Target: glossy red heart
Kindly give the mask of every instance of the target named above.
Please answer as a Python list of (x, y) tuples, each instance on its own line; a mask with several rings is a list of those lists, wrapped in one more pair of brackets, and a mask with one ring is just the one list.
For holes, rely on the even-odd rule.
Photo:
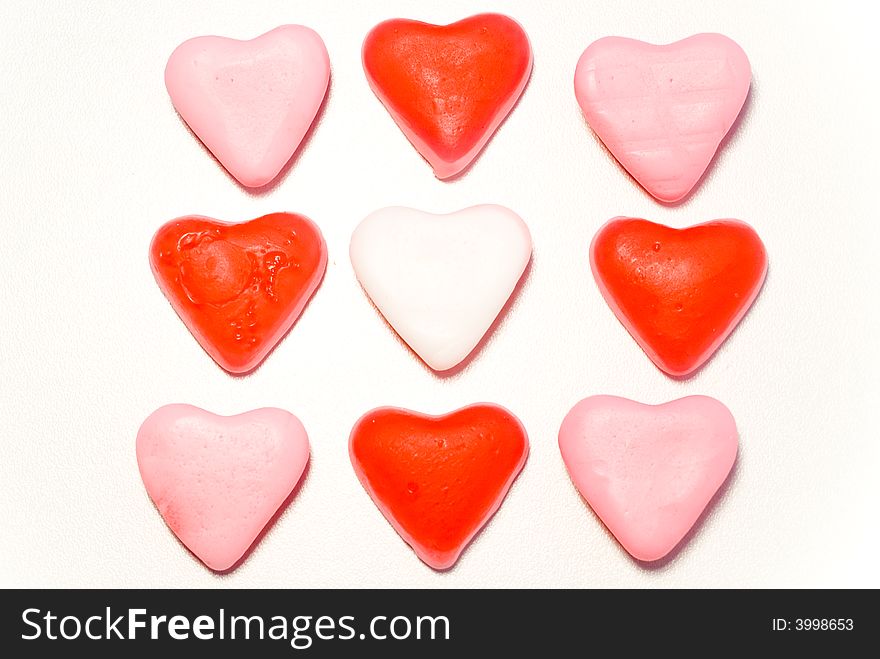
[(180, 317), (205, 350), (221, 367), (233, 373), (249, 372), (259, 364), (294, 323), (323, 277), (327, 260), (326, 246), (317, 226), (304, 216), (287, 213), (274, 213), (243, 223), (233, 224), (199, 216), (187, 216), (170, 221), (157, 231), (150, 246), (150, 263), (158, 284)]
[(621, 322), (658, 367), (672, 376), (686, 376), (701, 366), (727, 337), (747, 311), (760, 290), (767, 270), (767, 257), (763, 243), (751, 226), (737, 220), (717, 220), (679, 230), (637, 218), (615, 218), (602, 227), (593, 239), (590, 252), (592, 270), (601, 292)]
[(526, 33), (515, 20), (499, 14), (480, 14), (443, 26), (402, 19), (385, 21), (372, 29), (364, 41), (362, 59), (369, 84), (407, 137), (432, 166), (438, 179), (448, 178), (460, 172), (472, 161), (513, 107), (524, 88), (531, 72), (532, 52)]
[(358, 477), (382, 513), (422, 560), (435, 569), (445, 569), (452, 566), (468, 543), (499, 507), (513, 481), (524, 464), (528, 453), (528, 438), (519, 420), (503, 407), (487, 404), (476, 404), (442, 416), (430, 416), (395, 408), (378, 408), (364, 415), (353, 427), (349, 447), (351, 460)]

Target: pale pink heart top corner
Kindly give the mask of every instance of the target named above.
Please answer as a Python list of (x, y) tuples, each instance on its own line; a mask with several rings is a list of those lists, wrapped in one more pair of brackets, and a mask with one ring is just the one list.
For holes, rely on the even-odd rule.
[(579, 58), (574, 79), (575, 94), (589, 125), (624, 168), (653, 196), (662, 202), (673, 203), (685, 198), (701, 179), (724, 138), (735, 122), (747, 97), (751, 81), (751, 67), (745, 52), (735, 41), (721, 34), (703, 33), (663, 46), (621, 37), (606, 37), (593, 42)]
[(212, 570), (225, 571), (233, 567), (248, 550), (299, 482), (309, 459), (309, 441), (303, 425), (293, 414), (277, 408), (264, 408), (228, 417), (216, 415), (191, 405), (173, 404), (159, 408), (144, 421), (138, 432), (136, 443), (137, 462), (146, 489), (166, 523), (184, 545)]
[(738, 433), (733, 416), (724, 404), (708, 396), (690, 396), (659, 405), (649, 405), (615, 396), (592, 396), (577, 403), (565, 417), (559, 432), (559, 446), (564, 462), (577, 489), (625, 549), (637, 560), (655, 561), (664, 557), (676, 547), (699, 518), (732, 469), (738, 450)]
[(173, 104), (186, 123), (233, 177), (246, 187), (259, 187), (271, 182), (295, 153), (315, 118), (326, 94), (330, 73), (329, 55), (321, 38), (312, 28), (296, 25), (284, 25), (253, 39), (244, 41), (220, 36), (205, 36), (189, 39), (176, 48), (168, 60), (165, 72), (165, 83)]

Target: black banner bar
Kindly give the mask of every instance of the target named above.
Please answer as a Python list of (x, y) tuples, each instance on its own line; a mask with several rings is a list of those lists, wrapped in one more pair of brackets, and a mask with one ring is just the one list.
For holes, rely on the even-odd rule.
[(127, 650), (160, 651), (164, 657), (191, 657), (194, 651), (215, 651), (225, 644), (258, 656), (347, 656), (365, 652), (412, 658), (448, 656), (453, 651), (515, 652), (517, 656), (591, 655), (604, 646), (623, 653), (655, 644), (664, 651), (703, 647), (704, 657), (732, 647), (793, 649), (803, 647), (836, 651), (859, 647), (877, 632), (878, 609), (874, 591), (814, 590), (810, 591), (576, 590), (385, 590), (2, 590), (0, 648), (5, 656), (57, 656), (66, 651), (84, 651), (88, 657), (118, 657)]

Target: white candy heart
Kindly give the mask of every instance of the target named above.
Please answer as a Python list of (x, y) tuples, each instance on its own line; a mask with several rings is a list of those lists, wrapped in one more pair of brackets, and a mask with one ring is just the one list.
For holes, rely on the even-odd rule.
[(365, 291), (399, 336), (436, 372), (454, 368), (473, 351), (502, 309), (519, 281), (531, 257), (531, 236), (523, 220), (511, 210), (497, 205), (480, 205), (445, 215), (437, 215), (405, 207), (391, 207), (376, 211), (361, 222), (352, 235), (350, 254), (355, 273)]

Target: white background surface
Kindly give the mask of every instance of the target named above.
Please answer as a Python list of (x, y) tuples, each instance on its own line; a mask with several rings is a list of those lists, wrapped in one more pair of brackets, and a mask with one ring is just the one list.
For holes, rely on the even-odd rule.
[[(0, 586), (428, 586), (879, 586), (877, 397), (880, 392), (877, 193), (879, 47), (868, 3), (450, 1), (105, 2), (33, 3), (0, 3), (0, 113), (3, 135), (0, 150), (0, 428), (4, 456), (0, 460)], [(726, 402), (739, 424), (742, 451), (729, 487), (682, 551), (650, 570), (631, 560), (590, 512), (569, 481), (555, 443), (558, 425), (574, 402), (600, 392), (656, 403), (698, 392)], [(397, 204), (443, 213), (481, 202), (506, 204), (527, 220), (536, 246), (528, 280), (490, 341), (465, 370), (452, 377), (436, 377), (393, 335), (361, 292), (348, 261), (348, 239), (356, 223), (376, 208)], [(663, 44), (702, 31), (720, 31), (740, 42), (753, 64), (753, 85), (742, 121), (695, 194), (679, 207), (661, 207), (624, 174), (585, 126), (571, 88), (574, 66), (584, 47), (600, 36), (621, 35)], [(261, 406), (279, 406), (299, 415), (310, 433), (313, 460), (303, 489), (246, 562), (230, 576), (215, 576), (184, 550), (165, 526), (142, 487), (133, 450), (137, 427), (150, 412), (168, 402), (188, 402), (225, 415)], [(500, 402), (520, 416), (531, 436), (532, 456), (499, 512), (451, 571), (440, 575), (422, 564), (383, 519), (354, 476), (346, 451), (352, 422), (373, 406), (391, 404), (437, 413), (482, 400)], [(320, 224), (331, 258), (324, 283), (289, 336), (252, 377), (232, 378), (216, 366), (188, 333), (154, 283), (147, 261), (148, 240), (164, 221), (190, 212), (240, 221), (278, 210), (302, 212)], [(744, 322), (703, 370), (688, 381), (673, 381), (652, 366), (603, 301), (589, 273), (587, 249), (594, 231), (609, 218), (622, 213), (680, 226), (720, 217), (739, 217), (755, 226), (769, 250), (770, 272), (764, 289)], [(533, 42), (535, 69), (522, 100), (466, 176), (449, 184), (437, 181), (368, 88), (360, 63), (361, 40), (374, 23), (394, 16), (448, 23), (481, 10), (500, 10), (520, 20)], [(169, 103), (163, 82), (164, 61), (179, 42), (204, 33), (250, 38), (284, 22), (310, 25), (324, 37), (332, 61), (332, 87), (318, 127), (280, 183), (265, 194), (251, 195), (236, 184), (188, 131)]]

